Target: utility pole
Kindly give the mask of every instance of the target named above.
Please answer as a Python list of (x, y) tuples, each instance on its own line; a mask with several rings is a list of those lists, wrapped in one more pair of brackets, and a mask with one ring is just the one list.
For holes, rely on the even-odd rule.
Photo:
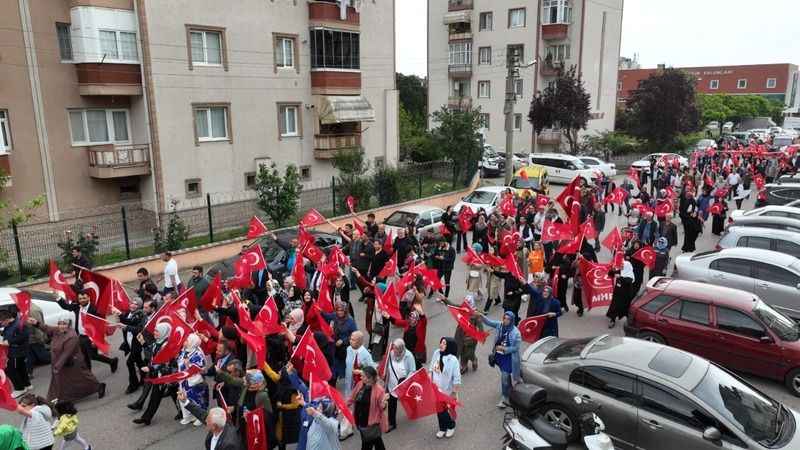
[(507, 67), (506, 90), (504, 107), (506, 139), (506, 149), (505, 185), (510, 185), (514, 174), (513, 159), (514, 106), (516, 102), (515, 81), (519, 76), (519, 61), (518, 48), (514, 47), (512, 51), (507, 57)]

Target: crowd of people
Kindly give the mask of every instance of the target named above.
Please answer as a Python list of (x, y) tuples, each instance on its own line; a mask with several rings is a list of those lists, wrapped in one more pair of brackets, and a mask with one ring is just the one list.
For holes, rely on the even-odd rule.
[[(0, 443), (8, 441), (9, 449), (50, 449), (59, 436), (62, 448), (92, 448), (79, 433), (75, 403), (91, 395), (105, 396), (106, 388), (92, 373), (93, 360), (108, 365), (114, 373), (119, 362), (97, 337), (95, 317), (109, 318), (108, 331), (120, 330), (128, 377), (125, 393), (134, 396), (128, 408), (143, 413), (132, 422), (141, 427), (164, 418), (157, 415), (165, 399), (174, 406), (174, 419), (184, 426), (207, 427), (206, 449), (241, 450), (256, 442), (266, 442), (265, 448), (336, 449), (357, 430), (364, 449), (385, 449), (382, 436), (398, 428), (398, 404), (405, 406), (400, 386), (422, 368), (442, 397), (436, 402), (437, 438), (450, 438), (455, 434), (459, 389), (464, 375), (481, 367), (475, 352), (479, 344), (491, 345), (487, 365), (500, 372), (499, 408), (506, 408), (512, 385), (520, 381), (520, 350), (529, 330), (520, 323), (527, 318), (543, 318), (534, 338), (559, 335), (558, 319), (573, 307), (580, 317), (587, 303), (580, 261), (595, 261), (605, 245), (614, 256), (607, 272), (615, 286), (607, 315), (611, 328), (624, 316), (645, 280), (645, 267), (650, 277), (667, 275), (671, 250), (680, 244), (675, 217), (683, 228), (682, 252), (695, 252), (695, 241), (711, 216), (711, 233), (722, 233), (732, 199), (738, 208), (749, 195), (761, 196), (764, 184), (782, 173), (796, 170), (797, 156), (742, 148), (696, 152), (686, 168), (676, 159), (653, 159), (650, 171), (631, 171), (619, 185), (599, 172), (594, 180), (575, 179), (557, 199), (509, 189), (494, 212), (446, 209), (438, 229), (420, 234), (410, 222), (405, 229), (387, 230), (371, 213), (363, 224), (356, 218), (338, 230), (343, 244), (321, 252), (302, 225), (297, 239), (292, 240), (283, 271), (271, 271), (264, 265), (236, 273), (220, 285), (221, 274), (196, 266), (185, 285), (180, 279), (177, 262), (170, 253), (163, 254), (164, 275), (158, 284), (145, 267), (137, 270), (137, 284), (127, 306), (114, 302), (104, 315), (79, 272), (92, 269), (76, 248), (76, 278), (58, 304), (75, 317), (60, 320), (57, 327), (47, 326), (34, 308), (24, 317), (0, 311), (7, 361), (5, 368), (23, 421), (20, 428), (0, 426)], [(426, 346), (428, 311), (435, 301), (459, 313), (454, 332), (442, 337), (432, 353)], [(30, 372), (35, 362), (51, 362), (52, 380), (45, 398), (31, 394)], [(325, 380), (310, 380), (307, 373), (316, 373), (318, 359), (293, 357), (312, 338), (331, 371)], [(466, 264), (466, 297), (451, 300), (451, 276), (459, 253)], [(627, 216), (622, 230), (605, 226), (607, 213)], [(553, 237), (549, 226), (569, 223), (578, 233)], [(638, 256), (644, 247), (655, 250), (652, 262)], [(353, 302), (364, 302), (364, 316), (355, 318)], [(50, 342), (50, 354), (41, 356), (37, 343)], [(499, 321), (490, 318), (494, 306), (503, 308)], [(265, 426), (254, 428), (252, 418), (257, 411)], [(253, 247), (242, 247), (242, 261)], [(618, 243), (600, 237), (618, 235)]]

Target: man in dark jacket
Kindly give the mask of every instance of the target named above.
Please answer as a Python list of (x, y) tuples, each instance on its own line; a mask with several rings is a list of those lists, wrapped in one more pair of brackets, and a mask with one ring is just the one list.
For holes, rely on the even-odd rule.
[(450, 287), (450, 282), (456, 256), (455, 251), (447, 240), (444, 240), (440, 242), (439, 246), (434, 255), (434, 264), (439, 277), (444, 279), (445, 291), (444, 293), (445, 297), (449, 297)]
[(363, 274), (368, 274), (369, 269), (374, 253), (374, 249), (367, 234), (362, 234), (357, 231), (354, 231), (354, 237), (351, 243), (349, 256), (352, 267), (356, 269)]
[(14, 390), (11, 395), (16, 398), (24, 393), (31, 385), (28, 373), (26, 361), (30, 336), (30, 332), (29, 327), (22, 326), (18, 319), (9, 311), (5, 310), (0, 310), (0, 324), (3, 328), (2, 337), (0, 344), (8, 347), (8, 359), (6, 368), (6, 372), (11, 381)]
[(150, 277), (149, 271), (146, 268), (142, 267), (137, 270), (136, 276), (139, 283), (139, 287), (136, 291), (137, 297), (144, 298), (147, 291), (148, 286), (156, 287), (157, 292), (157, 287)]
[(393, 244), (394, 249), (398, 254), (398, 264), (402, 265), (412, 248), (412, 244), (408, 237), (406, 233), (406, 229), (400, 229), (396, 238)]
[(208, 411), (204, 410), (194, 403), (189, 400), (184, 392), (178, 392), (178, 399), (182, 406), (188, 410), (193, 416), (201, 419), (206, 425), (208, 432), (205, 442), (205, 450), (243, 450), (241, 439), (235, 427), (227, 421), (227, 414), (225, 410), (218, 407), (212, 408)]
[(75, 316), (75, 330), (79, 337), (79, 344), (88, 368), (91, 370), (91, 361), (94, 360), (108, 364), (110, 366), (112, 373), (116, 372), (118, 364), (118, 358), (110, 358), (99, 353), (97, 348), (84, 333), (83, 322), (81, 317), (81, 313), (87, 313), (95, 316), (99, 316), (94, 306), (90, 302), (90, 298), (87, 292), (82, 291), (77, 294), (78, 303), (68, 303), (62, 298), (58, 299), (58, 304), (62, 309), (73, 312)]

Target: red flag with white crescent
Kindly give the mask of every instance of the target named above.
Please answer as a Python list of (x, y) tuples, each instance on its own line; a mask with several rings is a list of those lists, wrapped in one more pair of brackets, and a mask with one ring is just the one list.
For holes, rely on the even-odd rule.
[(254, 324), (260, 334), (265, 335), (280, 333), (284, 328), (280, 323), (280, 318), (275, 300), (272, 296), (268, 297), (263, 306), (257, 315)]
[(294, 266), (292, 269), (292, 279), (295, 285), (300, 289), (306, 289), (307, 287), (306, 276), (303, 259), (305, 258), (300, 254), (296, 254), (295, 259)]
[(4, 409), (15, 413), (18, 405), (12, 394), (14, 390), (13, 386), (10, 380), (7, 376), (4, 370), (0, 370), (0, 409)]
[(544, 220), (542, 227), (542, 236), (541, 238), (542, 242), (547, 242), (564, 240), (572, 238), (572, 233), (571, 226), (568, 224), (555, 222), (548, 220)]
[(447, 307), (450, 313), (464, 332), (467, 335), (482, 343), (485, 341), (489, 334), (488, 332), (482, 331), (470, 322), (470, 315), (464, 312), (461, 308), (454, 307), (448, 305)]
[(152, 384), (168, 384), (177, 383), (181, 381), (186, 380), (202, 372), (201, 368), (195, 365), (190, 365), (186, 370), (182, 371), (175, 372), (171, 374), (159, 377), (153, 378), (148, 379), (147, 381)]
[(249, 222), (248, 231), (246, 237), (248, 239), (253, 239), (261, 236), (268, 232), (268, 229), (265, 225), (257, 216), (253, 216)]
[(610, 265), (594, 263), (583, 258), (579, 258), (578, 264), (582, 281), (582, 289), (583, 303), (587, 309), (610, 305), (613, 298), (614, 280), (609, 274)]
[(550, 200), (551, 199), (547, 196), (542, 194), (537, 194), (535, 202), (537, 210), (538, 209), (544, 209), (549, 204)]
[(52, 288), (57, 291), (63, 292), (67, 301), (72, 301), (77, 300), (77, 295), (70, 284), (66, 280), (63, 274), (53, 259), (50, 260), (48, 285)]
[(366, 229), (365, 224), (356, 218), (353, 218), (353, 225), (354, 227), (361, 235), (366, 234)]
[(311, 261), (315, 265), (319, 265), (321, 261), (324, 256), (324, 252), (320, 248), (314, 244), (303, 247), (302, 254)]
[(576, 254), (580, 249), (583, 239), (583, 237), (579, 232), (575, 237), (565, 244), (564, 244), (557, 248), (557, 252), (563, 254)]
[(623, 243), (622, 237), (617, 227), (614, 227), (603, 240), (601, 244), (612, 252), (621, 247)]
[(472, 228), (472, 219), (474, 218), (475, 214), (470, 207), (465, 205), (460, 210), (458, 215), (458, 219), (459, 225), (461, 232), (465, 233)]
[(652, 270), (655, 266), (656, 256), (655, 250), (649, 245), (643, 246), (632, 255), (632, 257), (644, 263), (648, 268)]
[(386, 278), (391, 276), (395, 276), (397, 274), (398, 264), (398, 256), (397, 252), (394, 252), (384, 265), (382, 269), (378, 275), (379, 278)]
[(320, 279), (320, 285), (319, 294), (316, 303), (324, 313), (334, 313), (334, 308), (333, 301), (330, 294), (331, 289), (326, 280), (323, 274)]
[(502, 199), (499, 205), (499, 209), (501, 214), (507, 217), (515, 217), (517, 208), (516, 207), (513, 200), (513, 195), (509, 194), (504, 194)]
[(432, 415), (437, 413), (437, 399), (435, 387), (426, 369), (421, 368), (409, 376), (401, 383), (394, 388), (393, 392), (403, 407), (409, 420), (414, 420)]
[(520, 268), (515, 253), (509, 253), (505, 258), (505, 266), (509, 272), (522, 282), (525, 283), (524, 277)]
[(189, 334), (193, 333), (193, 328), (176, 314), (169, 315), (169, 323), (171, 327), (170, 334), (166, 342), (152, 358), (153, 364), (164, 364), (175, 358), (182, 349), (185, 341)]
[(253, 334), (243, 329), (236, 324), (234, 326), (238, 333), (241, 339), (246, 345), (256, 356), (257, 367), (263, 367), (266, 360), (266, 341), (264, 337)]
[(569, 212), (572, 203), (580, 198), (576, 195), (576, 191), (579, 185), (579, 178), (581, 177), (577, 177), (572, 180), (556, 198), (556, 202), (562, 207), (565, 212)]
[(504, 255), (515, 252), (518, 247), (521, 240), (521, 234), (517, 231), (512, 232), (503, 232), (501, 237), (500, 248), (500, 254)]
[(199, 301), (199, 305), (206, 311), (210, 311), (214, 309), (222, 298), (221, 274), (218, 272), (212, 280), (208, 287)]
[(267, 268), (267, 262), (265, 259), (261, 246), (256, 244), (241, 252), (240, 259), (244, 265), (248, 266), (251, 273), (260, 270)]
[(111, 310), (112, 298), (111, 299), (112, 280), (104, 275), (87, 270), (81, 270), (79, 276), (83, 282), (82, 287), (84, 292), (88, 294), (91, 303), (95, 308), (99, 316), (105, 317), (111, 314)]
[(401, 313), (395, 285), (392, 283), (387, 286), (385, 291), (381, 293), (379, 289), (375, 290), (376, 301), (380, 310), (387, 313), (394, 319), (398, 321), (404, 320)]
[(466, 254), (462, 258), (465, 264), (470, 265), (482, 265), (486, 263), (471, 247), (467, 246), (466, 249)]
[(608, 195), (604, 199), (604, 203), (607, 204), (611, 203), (620, 205), (624, 203), (625, 199), (628, 195), (628, 192), (624, 189), (617, 187)]
[(83, 326), (84, 333), (94, 345), (101, 353), (108, 354), (111, 345), (107, 342), (107, 338), (109, 327), (109, 323), (104, 319), (81, 311), (81, 322)]
[(671, 215), (673, 211), (673, 205), (671, 199), (662, 199), (658, 201), (655, 210), (656, 217), (663, 218), (668, 215)]
[(598, 237), (598, 233), (594, 225), (594, 220), (590, 217), (580, 226), (580, 232), (584, 237), (590, 239), (594, 239)]
[(234, 273), (232, 277), (226, 280), (226, 286), (230, 289), (243, 289), (252, 287), (253, 283), (251, 275), (252, 273), (250, 266), (245, 263), (240, 257), (239, 259), (235, 260), (233, 264)]
[(305, 227), (312, 227), (325, 222), (326, 220), (324, 216), (316, 210), (317, 209), (312, 208), (303, 216), (299, 223)]
[(264, 408), (260, 407), (251, 411), (247, 411), (243, 414), (246, 424), (246, 433), (248, 450), (268, 450), (267, 436), (267, 432)]
[(313, 400), (323, 397), (327, 397), (336, 404), (338, 409), (350, 424), (355, 424), (355, 419), (350, 409), (348, 408), (347, 403), (338, 390), (332, 388), (326, 380), (324, 381), (313, 381), (311, 384), (310, 398)]
[(120, 281), (113, 279), (111, 289), (112, 306), (118, 310), (124, 312), (129, 311), (130, 307), (130, 299), (123, 285)]
[(10, 294), (16, 304), (19, 316), (19, 328), (22, 329), (27, 322), (28, 317), (30, 312), (31, 300), (31, 293), (24, 291), (19, 292)]
[(540, 315), (538, 316), (531, 316), (519, 322), (518, 327), (521, 334), (522, 340), (529, 343), (534, 343), (540, 339), (545, 323), (548, 318), (547, 315)]
[(355, 209), (357, 204), (357, 200), (352, 195), (348, 195), (346, 198), (346, 203), (348, 208), (351, 213), (351, 214), (355, 214)]
[(386, 238), (383, 244), (383, 250), (385, 253), (390, 254), (394, 251), (393, 247), (394, 237), (391, 231), (387, 231)]
[(623, 251), (622, 250), (618, 250), (614, 252), (614, 254), (612, 262), (612, 268), (616, 270), (620, 270), (623, 268), (624, 264), (625, 256)]
[(324, 355), (317, 344), (310, 327), (308, 327), (295, 348), (294, 352), (291, 357), (291, 361), (295, 367), (302, 367), (301, 377), (308, 381), (312, 375), (319, 380), (329, 380), (332, 374), (331, 370)]

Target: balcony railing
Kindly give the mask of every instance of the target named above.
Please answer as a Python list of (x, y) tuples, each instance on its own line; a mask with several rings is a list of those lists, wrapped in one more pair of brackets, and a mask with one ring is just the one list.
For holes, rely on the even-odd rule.
[(75, 65), (78, 80), (80, 96), (142, 96), (141, 68), (139, 64), (115, 64), (81, 63)]
[(107, 144), (88, 147), (89, 161), (89, 173), (90, 177), (104, 179), (148, 175), (150, 174), (150, 163), (149, 144), (121, 145)]
[(545, 60), (540, 66), (540, 74), (543, 76), (556, 76), (560, 70), (562, 70), (565, 64), (561, 61), (555, 61)]
[(448, 34), (449, 41), (457, 41), (472, 40), (473, 36), (471, 31), (467, 31), (469, 32), (452, 33)]
[(471, 76), (472, 72), (472, 63), (468, 64), (449, 64), (448, 69), (450, 75), (455, 78), (467, 78)]
[(346, 150), (357, 149), (361, 147), (361, 133), (350, 133), (348, 134), (317, 134), (314, 138), (314, 155), (316, 159), (332, 159), (341, 151)]
[(556, 130), (544, 130), (538, 135), (537, 140), (539, 144), (550, 145), (557, 145), (561, 143), (561, 132)]
[(337, 2), (328, 0), (319, 0), (315, 1), (309, 1), (309, 21), (313, 23), (334, 22), (354, 26), (360, 25), (360, 15), (358, 11), (351, 6), (347, 7), (345, 19), (342, 19), (340, 13), (340, 7)]
[(473, 0), (448, 0), (448, 11), (455, 11), (473, 9)]
[(471, 108), (472, 104), (472, 98), (469, 96), (450, 96), (448, 99), (448, 108), (451, 109), (463, 110)]
[(567, 38), (569, 30), (569, 25), (565, 23), (556, 23), (552, 24), (543, 24), (541, 29), (542, 33), (542, 39), (546, 41), (555, 40), (559, 40)]

